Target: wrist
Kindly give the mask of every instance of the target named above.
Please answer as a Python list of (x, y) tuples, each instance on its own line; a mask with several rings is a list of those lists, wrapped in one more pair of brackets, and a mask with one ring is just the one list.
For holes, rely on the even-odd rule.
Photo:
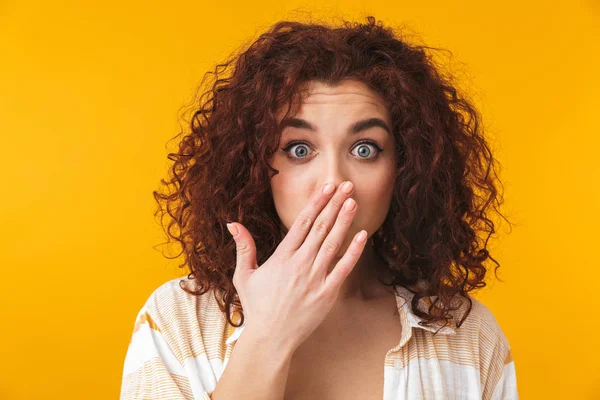
[(250, 325), (246, 324), (238, 340), (241, 340), (244, 336), (244, 340), (255, 345), (260, 348), (262, 353), (269, 357), (288, 359), (292, 357), (297, 348), (290, 339), (287, 338), (278, 333), (274, 333), (273, 330), (259, 326)]

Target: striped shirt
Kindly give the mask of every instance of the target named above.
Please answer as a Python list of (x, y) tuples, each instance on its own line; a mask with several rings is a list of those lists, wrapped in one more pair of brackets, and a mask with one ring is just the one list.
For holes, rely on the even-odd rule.
[[(225, 315), (219, 308), (212, 290), (200, 296), (190, 295), (180, 288), (181, 277), (166, 282), (154, 290), (137, 314), (130, 342), (125, 356), (120, 395), (120, 400), (147, 399), (208, 400), (227, 364), (235, 344), (245, 325), (236, 328), (227, 323)], [(449, 327), (440, 323), (431, 327), (417, 325), (422, 319), (415, 315), (410, 308), (411, 292), (398, 284), (396, 296), (402, 333), (397, 346), (387, 352), (384, 363), (384, 400), (425, 399), (518, 399), (515, 366), (508, 341), (492, 313), (483, 303), (472, 297), (472, 309), (464, 323), (457, 329), (455, 320)], [(420, 308), (430, 304), (430, 298), (420, 299)], [(233, 313), (233, 320), (237, 323), (240, 319), (239, 313)], [(458, 315), (462, 317), (462, 313), (466, 305), (462, 306)]]

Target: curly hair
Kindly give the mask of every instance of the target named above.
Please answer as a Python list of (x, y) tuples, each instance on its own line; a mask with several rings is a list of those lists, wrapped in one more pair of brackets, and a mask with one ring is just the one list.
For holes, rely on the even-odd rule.
[[(269, 258), (283, 238), (284, 228), (275, 209), (269, 180), (278, 172), (268, 162), (278, 147), (281, 131), (276, 112), (287, 104), (287, 116), (297, 111), (301, 83), (311, 80), (334, 84), (344, 79), (358, 79), (385, 99), (390, 111), (396, 143), (397, 160), (393, 198), (384, 223), (372, 237), (373, 248), (390, 259), (391, 282), (381, 282), (388, 286), (400, 285), (413, 292), (412, 311), (428, 325), (443, 320), (445, 327), (452, 318), (451, 300), (457, 295), (468, 300), (468, 308), (457, 327), (463, 324), (473, 305), (467, 293), (485, 286), (486, 267), (482, 264), (489, 258), (499, 267), (486, 248), (488, 239), (495, 231), (493, 222), (487, 217), (486, 210), (502, 203), (496, 187), (495, 160), (483, 135), (478, 111), (451, 83), (451, 78), (442, 74), (426, 50), (432, 48), (403, 41), (394, 30), (369, 16), (365, 24), (345, 21), (341, 26), (293, 21), (278, 21), (247, 48), (231, 55), (214, 69), (214, 82), (191, 106), (193, 114), (179, 143), (177, 152), (167, 154), (172, 163), (168, 181), (160, 180), (169, 189), (165, 194), (153, 191), (164, 232), (180, 245), (185, 260), (178, 268), (189, 267), (188, 278), (197, 285), (194, 291), (179, 283), (189, 294), (202, 295), (212, 288), (219, 306), (232, 326), (241, 326), (244, 320), (243, 309), (232, 280), (236, 265), (236, 243), (226, 230), (226, 222), (239, 221), (250, 231), (255, 241), (259, 266)], [(426, 312), (417, 306), (423, 297), (430, 307)], [(231, 305), (240, 316), (238, 323), (232, 321)], [(487, 231), (485, 240), (478, 237)]]

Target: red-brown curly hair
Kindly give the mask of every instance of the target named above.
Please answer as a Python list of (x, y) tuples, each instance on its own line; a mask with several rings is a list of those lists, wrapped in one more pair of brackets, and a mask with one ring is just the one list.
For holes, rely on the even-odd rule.
[[(173, 163), (168, 181), (160, 180), (170, 190), (166, 193), (153, 192), (165, 233), (181, 245), (185, 260), (179, 267), (189, 267), (188, 278), (196, 282), (196, 291), (181, 285), (189, 294), (200, 295), (211, 289), (232, 327), (243, 324), (242, 306), (232, 281), (236, 263), (235, 242), (226, 229), (226, 222), (241, 222), (252, 234), (256, 244), (258, 265), (262, 265), (273, 253), (283, 238), (284, 228), (275, 209), (269, 180), (278, 172), (267, 162), (278, 148), (281, 130), (275, 112), (287, 105), (286, 117), (297, 112), (300, 83), (311, 80), (334, 84), (346, 78), (360, 80), (383, 97), (388, 104), (396, 139), (397, 167), (393, 199), (385, 221), (371, 239), (375, 250), (389, 256), (392, 280), (386, 286), (400, 285), (415, 293), (411, 305), (413, 312), (429, 324), (444, 320), (444, 327), (452, 318), (450, 305), (456, 295), (468, 300), (468, 310), (456, 327), (460, 326), (471, 310), (472, 302), (467, 293), (485, 286), (486, 267), (482, 264), (489, 258), (499, 267), (486, 248), (489, 237), (495, 232), (493, 222), (485, 215), (488, 207), (501, 203), (492, 175), (496, 162), (481, 131), (480, 116), (472, 103), (463, 96), (437, 68), (423, 45), (409, 44), (391, 29), (369, 16), (366, 24), (345, 22), (339, 28), (322, 24), (280, 20), (248, 47), (215, 67), (213, 85), (194, 101), (189, 129), (178, 144), (178, 151), (167, 155)], [(436, 296), (426, 313), (418, 308), (419, 299)], [(232, 320), (232, 304), (242, 317), (237, 324)], [(482, 232), (488, 232), (485, 241), (477, 236)], [(166, 225), (163, 218), (168, 215), (170, 222)]]

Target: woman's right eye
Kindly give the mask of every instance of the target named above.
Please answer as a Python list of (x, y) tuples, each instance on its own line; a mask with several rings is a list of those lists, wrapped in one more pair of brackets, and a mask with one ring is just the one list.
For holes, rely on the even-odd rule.
[[(294, 162), (299, 162), (306, 158), (309, 150), (301, 150), (309, 147), (305, 142), (294, 141), (289, 143), (284, 147), (282, 149), (287, 155), (290, 160)], [(291, 152), (290, 153), (291, 148), (297, 148)], [(294, 155), (289, 154), (291, 153)]]

